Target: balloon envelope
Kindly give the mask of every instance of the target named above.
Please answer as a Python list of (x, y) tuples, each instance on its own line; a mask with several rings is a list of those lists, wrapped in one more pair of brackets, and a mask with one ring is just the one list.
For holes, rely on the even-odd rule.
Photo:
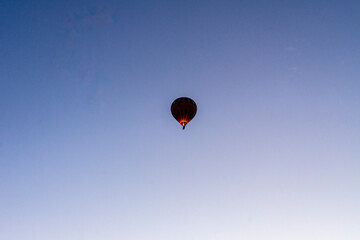
[(185, 127), (194, 117), (196, 115), (197, 109), (196, 103), (191, 99), (186, 97), (180, 97), (173, 102), (171, 106), (171, 110), (173, 117), (182, 125), (184, 130), (186, 128)]

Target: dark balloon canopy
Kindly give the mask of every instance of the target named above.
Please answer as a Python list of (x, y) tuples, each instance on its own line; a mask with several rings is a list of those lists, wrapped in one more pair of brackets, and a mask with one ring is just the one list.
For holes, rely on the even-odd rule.
[(182, 97), (177, 99), (172, 103), (171, 107), (171, 111), (174, 118), (183, 126), (184, 131), (185, 127), (194, 117), (196, 115), (197, 109), (196, 103), (191, 99), (186, 97)]

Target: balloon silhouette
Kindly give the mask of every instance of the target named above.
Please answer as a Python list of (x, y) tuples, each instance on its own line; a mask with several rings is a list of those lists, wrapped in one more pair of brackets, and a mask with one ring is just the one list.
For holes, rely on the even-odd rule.
[(196, 115), (197, 109), (196, 103), (191, 99), (186, 97), (180, 97), (173, 102), (171, 106), (171, 111), (174, 118), (183, 126), (184, 131), (185, 127), (194, 117)]

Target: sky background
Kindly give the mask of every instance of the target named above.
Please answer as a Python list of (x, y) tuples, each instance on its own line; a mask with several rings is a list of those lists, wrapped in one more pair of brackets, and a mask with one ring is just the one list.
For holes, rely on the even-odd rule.
[[(216, 240), (359, 240), (360, 234), (360, 1), (82, 1), (5, 1), (0, 2), (0, 239), (5, 240)], [(171, 101), (182, 96), (192, 97), (198, 105), (198, 113), (184, 131), (170, 113)]]

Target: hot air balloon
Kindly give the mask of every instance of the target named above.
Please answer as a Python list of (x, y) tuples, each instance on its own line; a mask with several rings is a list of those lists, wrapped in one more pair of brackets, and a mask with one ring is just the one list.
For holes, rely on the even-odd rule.
[(173, 102), (171, 106), (171, 111), (174, 118), (183, 126), (184, 131), (185, 127), (194, 117), (196, 115), (197, 109), (196, 103), (191, 99), (186, 97), (180, 97)]

